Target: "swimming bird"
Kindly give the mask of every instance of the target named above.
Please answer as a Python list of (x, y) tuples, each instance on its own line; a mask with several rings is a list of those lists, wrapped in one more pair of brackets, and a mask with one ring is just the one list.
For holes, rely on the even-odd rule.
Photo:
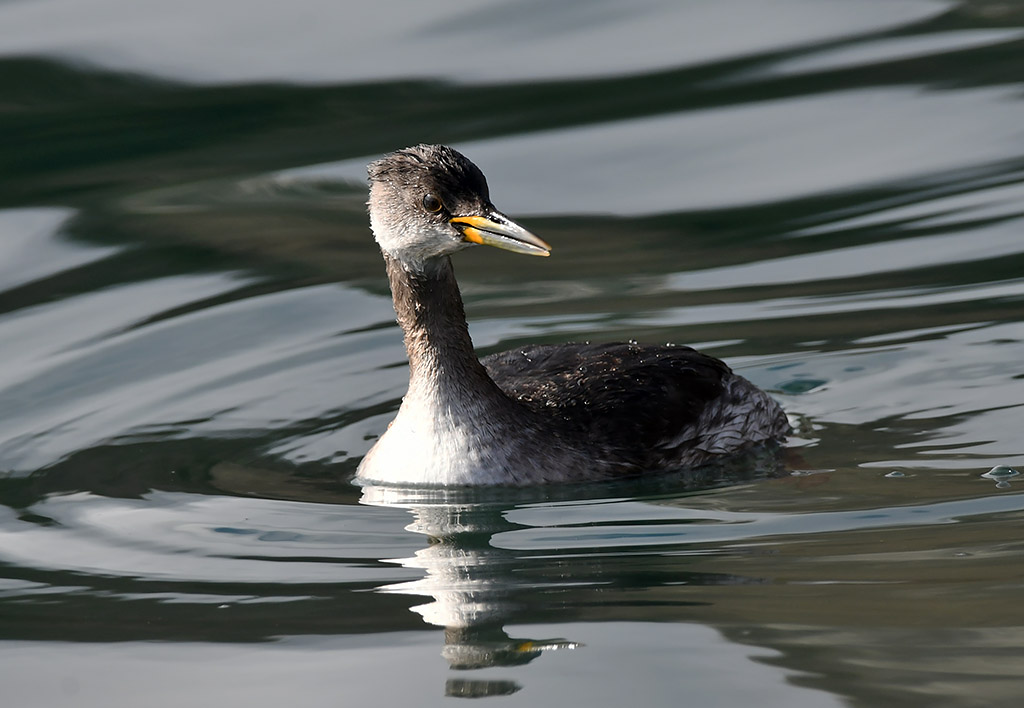
[(606, 479), (660, 470), (696, 467), (785, 437), (791, 429), (777, 402), (718, 359), (684, 346), (642, 346), (634, 343), (530, 345), (480, 359), (476, 358), (450, 256), (473, 245), (487, 245), (521, 254), (549, 256), (551, 246), (494, 208), (483, 172), (461, 153), (444, 145), (419, 145), (388, 154), (368, 165), (370, 192), (368, 204), (371, 229), (382, 252), (409, 361), (409, 387), (395, 419), (362, 460), (356, 477), (365, 481), (400, 485), (521, 485)]

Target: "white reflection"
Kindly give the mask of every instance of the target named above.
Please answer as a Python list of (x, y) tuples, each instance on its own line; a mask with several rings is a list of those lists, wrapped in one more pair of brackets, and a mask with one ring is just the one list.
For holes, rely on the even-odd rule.
[[(521, 609), (520, 598), (536, 584), (515, 575), (520, 563), (517, 553), (494, 546), (491, 542), (492, 536), (523, 527), (507, 520), (508, 502), (488, 501), (489, 491), (480, 492), (413, 489), (366, 486), (361, 500), (362, 504), (406, 508), (415, 519), (406, 529), (429, 538), (429, 543), (412, 557), (389, 561), (426, 572), (422, 579), (382, 586), (379, 591), (428, 596), (433, 601), (411, 608), (429, 623), (446, 628), (442, 654), (452, 668), (467, 669), (526, 664), (548, 650), (577, 648), (578, 643), (561, 639), (531, 639), (510, 637), (503, 629), (503, 624)], [(513, 688), (507, 681), (459, 681), (447, 687), (450, 695), (492, 695), (512, 692)]]

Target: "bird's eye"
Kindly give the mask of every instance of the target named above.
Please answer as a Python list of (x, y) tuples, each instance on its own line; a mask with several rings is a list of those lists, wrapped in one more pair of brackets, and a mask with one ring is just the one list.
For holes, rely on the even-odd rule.
[(428, 193), (423, 197), (422, 202), (423, 208), (430, 213), (437, 213), (443, 208), (443, 204), (437, 196), (431, 193)]

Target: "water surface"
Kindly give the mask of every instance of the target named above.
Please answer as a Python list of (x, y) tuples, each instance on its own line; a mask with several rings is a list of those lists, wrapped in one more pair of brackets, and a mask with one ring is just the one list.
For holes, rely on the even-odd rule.
[[(352, 8), (311, 0), (281, 6), (221, 1), (164, 6), (120, 0), (27, 0), (0, 4), (0, 321), (0, 674), (7, 703), (24, 706), (433, 704), (490, 695), (511, 704), (670, 705), (1018, 705), (1024, 621), (1015, 601), (1024, 581), (1021, 551), (1024, 373), (1024, 135), (1021, 118), (1024, 4), (1013, 2), (734, 0), (709, 4), (485, 2)], [(544, 261), (478, 248), (456, 261), (477, 348), (485, 354), (529, 342), (630, 339), (699, 345), (774, 393), (800, 424), (778, 477), (739, 467), (721, 475), (671, 474), (640, 481), (549, 489), (443, 493), (354, 486), (353, 470), (396, 411), (407, 377), (380, 256), (366, 227), (364, 165), (382, 152), (421, 141), (454, 143), (486, 171), (495, 203), (555, 246)]]

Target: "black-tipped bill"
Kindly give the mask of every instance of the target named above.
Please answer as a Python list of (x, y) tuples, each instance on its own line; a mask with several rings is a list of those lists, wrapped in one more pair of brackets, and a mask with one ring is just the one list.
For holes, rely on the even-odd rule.
[(539, 256), (549, 256), (551, 248), (547, 243), (497, 211), (490, 211), (487, 216), (474, 215), (470, 216), (458, 216), (450, 219), (449, 223), (461, 229), (465, 241), (473, 243), (492, 246), (517, 253)]

